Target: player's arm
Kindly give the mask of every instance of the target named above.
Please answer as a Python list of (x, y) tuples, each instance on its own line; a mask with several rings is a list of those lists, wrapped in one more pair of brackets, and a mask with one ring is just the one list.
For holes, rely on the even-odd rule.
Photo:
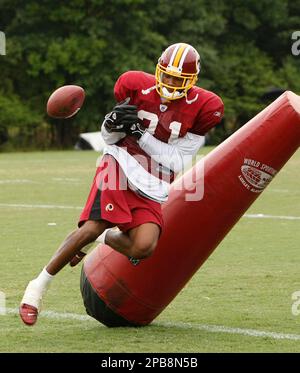
[(202, 136), (188, 132), (185, 136), (177, 139), (172, 142), (172, 144), (168, 144), (161, 141), (156, 138), (148, 132), (146, 132), (139, 138), (138, 142), (141, 148), (148, 154), (152, 157), (152, 159), (173, 171), (176, 173), (183, 171), (185, 166), (192, 161), (193, 155), (194, 157), (200, 148), (204, 143), (204, 136)]
[(192, 157), (196, 154), (204, 142), (204, 134), (221, 121), (224, 110), (224, 106), (222, 100), (216, 95), (212, 95), (211, 98), (202, 109), (195, 124), (185, 136), (177, 139), (170, 144), (165, 143), (157, 139), (149, 133), (139, 124), (130, 128), (129, 132), (131, 131), (133, 135), (137, 137), (140, 147), (156, 161), (172, 170), (176, 173), (183, 170), (186, 165), (192, 161)]
[[(176, 139), (170, 144), (165, 143), (157, 139), (148, 132), (146, 130), (137, 116), (137, 113), (133, 115), (134, 109), (131, 114), (120, 120), (120, 124), (116, 119), (117, 117), (115, 114), (113, 122), (109, 119), (112, 117), (111, 113), (107, 115), (102, 127), (102, 132), (104, 139), (108, 144), (112, 144), (118, 141), (127, 135), (135, 137), (140, 147), (156, 161), (176, 173), (182, 171), (186, 165), (192, 161), (192, 157), (197, 153), (199, 149), (204, 143), (204, 137), (193, 133), (188, 133), (183, 137)], [(130, 107), (134, 107), (131, 104)]]
[(220, 97), (215, 94), (211, 94), (210, 98), (207, 101), (199, 113), (193, 126), (190, 130), (190, 132), (195, 133), (200, 135), (204, 135), (211, 129), (221, 122), (224, 114), (224, 106), (223, 102)]

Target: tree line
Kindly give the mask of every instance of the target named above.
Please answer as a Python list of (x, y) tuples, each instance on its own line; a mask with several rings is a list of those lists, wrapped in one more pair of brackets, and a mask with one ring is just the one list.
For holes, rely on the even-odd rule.
[[(119, 75), (128, 70), (142, 70), (154, 74), (157, 59), (165, 48), (172, 43), (185, 42), (194, 46), (200, 52), (202, 64), (198, 85), (215, 92), (222, 97), (225, 104), (225, 122), (211, 134), (211, 143), (219, 143), (255, 115), (267, 104), (264, 94), (273, 89), (288, 89), (300, 94), (300, 57), (292, 54), (292, 34), (300, 25), (300, 0), (110, 0), (75, 0), (69, 1), (47, 0), (0, 0), (0, 31), (4, 32), (6, 41), (6, 55), (0, 55), (0, 150), (39, 148), (64, 148), (72, 146), (79, 133), (99, 130), (103, 117), (114, 105), (113, 86)], [(67, 120), (54, 120), (47, 117), (45, 109), (48, 97), (56, 88), (66, 84), (76, 84), (85, 88), (86, 98), (84, 106), (75, 118)]]

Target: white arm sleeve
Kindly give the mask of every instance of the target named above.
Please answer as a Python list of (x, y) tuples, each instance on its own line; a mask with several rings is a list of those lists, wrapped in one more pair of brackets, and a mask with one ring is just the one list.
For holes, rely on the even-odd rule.
[(196, 154), (201, 146), (204, 145), (205, 137), (188, 132), (184, 137), (179, 138), (175, 140), (170, 144), (165, 143), (157, 139), (148, 132), (145, 132), (138, 142), (141, 148), (157, 162), (168, 168), (172, 170), (176, 173), (183, 171), (185, 165), (192, 161), (192, 157)]
[(123, 132), (108, 132), (105, 127), (103, 123), (101, 129), (101, 134), (105, 142), (105, 143), (109, 145), (114, 144), (126, 136), (127, 135)]

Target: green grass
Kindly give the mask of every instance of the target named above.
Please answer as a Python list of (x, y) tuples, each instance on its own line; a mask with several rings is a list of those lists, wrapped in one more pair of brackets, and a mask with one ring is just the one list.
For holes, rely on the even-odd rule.
[[(93, 320), (53, 319), (42, 315), (35, 327), (30, 328), (23, 325), (15, 313), (0, 316), (0, 352), (300, 352), (300, 341), (249, 336), (232, 333), (213, 332), (201, 329), (203, 325), (216, 325), (231, 328), (252, 329), (279, 333), (300, 335), (300, 316), (293, 316), (291, 312), (292, 301), (291, 296), (293, 292), (300, 290), (299, 264), (300, 220), (258, 219), (242, 218), (182, 291), (150, 326), (142, 328), (120, 328), (110, 329)], [(6, 293), (6, 303), (9, 310), (18, 308), (26, 283), (39, 273), (68, 232), (75, 229), (80, 210), (6, 207), (2, 204), (25, 204), (83, 206), (85, 202), (95, 170), (97, 152), (45, 152), (0, 154), (0, 239), (1, 245), (0, 280), (0, 290)], [(299, 150), (252, 206), (247, 213), (300, 216), (300, 155)], [(85, 314), (79, 287), (80, 266), (74, 268), (66, 267), (55, 279), (44, 302), (44, 310), (59, 313)], [(208, 152), (210, 148), (204, 148), (204, 152)]]

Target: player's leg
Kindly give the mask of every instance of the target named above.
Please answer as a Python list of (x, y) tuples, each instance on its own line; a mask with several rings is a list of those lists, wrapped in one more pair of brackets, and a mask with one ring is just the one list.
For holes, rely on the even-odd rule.
[[(97, 168), (96, 172), (86, 204), (80, 216), (77, 230), (71, 233), (64, 241), (56, 253), (37, 278), (31, 281), (27, 287), (20, 307), (20, 314), (23, 321), (32, 326), (36, 321), (42, 298), (53, 278), (53, 276), (77, 255), (80, 254), (80, 250), (88, 245), (92, 242), (107, 228), (116, 225), (108, 222), (114, 221), (114, 218), (118, 220), (118, 208), (119, 200), (122, 200), (122, 192), (118, 192), (115, 187), (118, 183), (118, 166), (113, 157), (108, 156), (104, 156)], [(129, 210), (124, 221), (132, 219)], [(124, 220), (124, 213), (120, 220)], [(113, 211), (108, 208), (112, 205)], [(107, 216), (102, 216), (104, 212)], [(104, 202), (101, 201), (104, 197)], [(122, 206), (121, 211), (124, 211)]]
[(37, 278), (29, 282), (21, 302), (20, 311), (20, 315), (23, 321), (28, 325), (33, 325), (36, 321), (41, 306), (42, 298), (45, 294), (55, 274), (59, 272), (74, 256), (81, 249), (88, 244), (95, 241), (95, 239), (107, 228), (112, 225), (105, 221), (92, 221), (88, 220), (79, 228), (68, 235), (50, 261), (46, 267), (42, 271)]
[[(131, 216), (130, 209), (123, 195), (123, 188), (121, 187), (127, 186), (127, 180), (123, 172), (119, 171), (119, 165), (112, 156), (105, 155), (102, 159), (95, 176), (88, 199), (79, 219), (79, 226), (81, 226), (85, 221), (101, 219), (103, 221), (111, 222), (110, 227), (116, 226), (118, 221), (131, 220)], [(88, 252), (92, 245), (86, 245), (72, 257), (69, 263), (72, 268), (81, 261)]]
[[(98, 238), (101, 237), (103, 235), (105, 235), (107, 229), (95, 240), (95, 241), (85, 246), (80, 250), (78, 251), (74, 257), (70, 260), (69, 265), (72, 267), (76, 266), (77, 264), (81, 262), (95, 244), (95, 243), (99, 242), (102, 243), (104, 242), (100, 239)], [(114, 226), (116, 227), (110, 228), (119, 231), (118, 227)]]
[(121, 231), (117, 231), (112, 229), (107, 229), (97, 240), (110, 246), (114, 249), (130, 258), (137, 260), (143, 259), (151, 256), (156, 246), (163, 227), (163, 222), (161, 206), (158, 202), (153, 201), (147, 198), (142, 197), (134, 191), (127, 189), (123, 193), (125, 199), (131, 211), (131, 219), (128, 223), (118, 224)]
[(111, 229), (107, 230), (103, 238), (103, 242), (107, 244), (117, 251), (129, 257), (132, 257), (136, 259), (143, 259), (151, 256), (157, 244), (159, 238), (160, 232), (160, 227), (156, 224), (151, 222), (147, 222), (129, 230), (129, 231), (125, 233)]
[(88, 220), (79, 228), (73, 232), (65, 239), (46, 267), (46, 269), (49, 274), (54, 275), (62, 269), (82, 248), (91, 243), (93, 243), (100, 234), (111, 225), (109, 222), (101, 220), (97, 221)]

